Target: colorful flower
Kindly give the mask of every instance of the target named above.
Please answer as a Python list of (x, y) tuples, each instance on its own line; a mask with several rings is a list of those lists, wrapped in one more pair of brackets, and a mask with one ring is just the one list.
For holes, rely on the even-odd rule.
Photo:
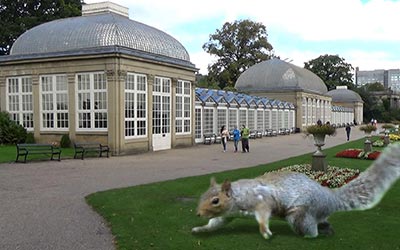
[(360, 170), (356, 169), (344, 168), (340, 168), (332, 166), (327, 166), (327, 172), (317, 171), (313, 171), (310, 164), (302, 164), (300, 165), (294, 165), (286, 167), (273, 171), (274, 172), (286, 171), (297, 172), (302, 173), (306, 175), (310, 178), (318, 182), (323, 186), (331, 188), (337, 188), (347, 183), (356, 178), (360, 174)]

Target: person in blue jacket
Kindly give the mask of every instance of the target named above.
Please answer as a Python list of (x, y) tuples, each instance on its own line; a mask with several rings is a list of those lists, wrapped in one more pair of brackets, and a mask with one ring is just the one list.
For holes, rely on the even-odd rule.
[(240, 136), (240, 132), (237, 127), (238, 126), (235, 126), (233, 132), (234, 148), (234, 152), (237, 152), (238, 150), (238, 144), (240, 140), (241, 134)]

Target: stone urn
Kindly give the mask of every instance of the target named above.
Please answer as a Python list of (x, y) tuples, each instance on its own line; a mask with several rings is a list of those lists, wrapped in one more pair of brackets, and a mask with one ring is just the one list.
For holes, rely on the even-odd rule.
[(371, 132), (365, 132), (365, 137), (364, 148), (364, 152), (372, 152), (372, 145), (371, 136)]
[(314, 140), (314, 144), (317, 148), (317, 149), (312, 156), (312, 170), (315, 171), (322, 171), (326, 172), (327, 168), (326, 158), (326, 154), (323, 153), (321, 147), (325, 145), (325, 139), (326, 135), (324, 134), (313, 134)]
[(390, 143), (389, 131), (385, 129), (384, 142), (384, 146), (388, 146)]

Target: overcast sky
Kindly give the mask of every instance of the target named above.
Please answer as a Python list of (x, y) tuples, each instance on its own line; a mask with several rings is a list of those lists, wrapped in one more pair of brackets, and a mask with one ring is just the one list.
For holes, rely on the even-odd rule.
[[(255, 22), (260, 22), (266, 26), (269, 40), (274, 49), (275, 55), (303, 68), (305, 62), (326, 54), (337, 55), (343, 58), (354, 67), (358, 67), (362, 70), (385, 69), (400, 69), (400, 1), (394, 0), (302, 0), (203, 0), (199, 1), (183, 0), (112, 0), (112, 2), (128, 7), (130, 19), (141, 22), (159, 29), (171, 35), (184, 45), (188, 52), (192, 61), (203, 75), (207, 73), (207, 65), (213, 62), (211, 57), (202, 49), (202, 45), (208, 41), (210, 34), (214, 34), (217, 29), (221, 29), (225, 22), (233, 22), (237, 20), (249, 19)], [(101, 2), (103, 0), (85, 0), (86, 3)]]

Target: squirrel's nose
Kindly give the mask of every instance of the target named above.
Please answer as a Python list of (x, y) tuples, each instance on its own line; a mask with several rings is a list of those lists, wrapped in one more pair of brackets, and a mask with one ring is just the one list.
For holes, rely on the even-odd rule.
[(201, 216), (199, 212), (197, 212), (197, 216), (201, 217), (199, 216)]

